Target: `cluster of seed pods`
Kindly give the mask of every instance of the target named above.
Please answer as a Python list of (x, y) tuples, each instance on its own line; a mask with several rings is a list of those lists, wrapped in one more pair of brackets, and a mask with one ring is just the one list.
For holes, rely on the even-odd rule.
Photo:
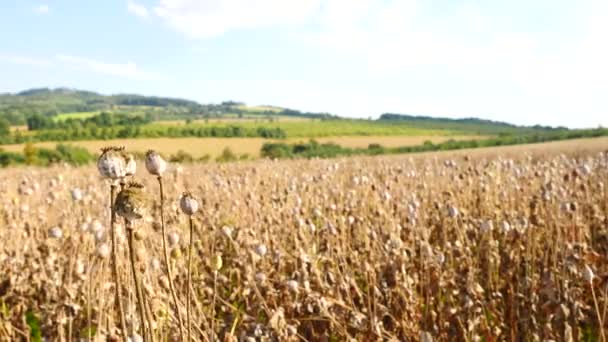
[[(7, 228), (0, 230), (0, 271), (7, 277), (0, 279), (0, 339), (21, 340), (30, 329), (24, 317), (37, 316), (43, 336), (49, 339), (148, 340), (300, 341), (335, 340), (443, 341), (454, 340), (601, 340), (608, 326), (605, 308), (608, 304), (608, 153), (601, 149), (533, 154), (442, 154), (351, 158), (327, 160), (253, 161), (230, 164), (169, 165), (157, 154), (149, 153), (141, 171), (122, 149), (106, 149), (99, 160), (98, 169), (57, 166), (47, 169), (28, 168), (0, 170), (0, 223)], [(116, 191), (109, 206), (112, 185)], [(112, 210), (119, 216), (110, 221)]]

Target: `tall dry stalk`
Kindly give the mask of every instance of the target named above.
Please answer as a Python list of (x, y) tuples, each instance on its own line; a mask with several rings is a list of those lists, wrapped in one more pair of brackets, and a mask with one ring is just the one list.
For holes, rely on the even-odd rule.
[(150, 174), (156, 176), (159, 184), (160, 208), (161, 232), (162, 236), (163, 256), (168, 279), (169, 287), (174, 304), (176, 317), (177, 317), (180, 331), (180, 336), (183, 342), (185, 338), (182, 316), (179, 307), (179, 303), (175, 288), (171, 267), (167, 245), (164, 212), (164, 199), (165, 201), (162, 177), (163, 174), (166, 170), (167, 164), (161, 156), (156, 151), (150, 150), (146, 152), (145, 161), (145, 167)]
[(115, 222), (116, 220), (116, 212), (113, 204), (117, 186), (113, 183), (111, 184), (110, 199), (111, 216), (110, 227), (112, 245), (111, 247), (112, 251), (112, 269), (115, 287), (115, 298), (120, 319), (121, 329), (124, 341), (128, 341), (128, 335), (126, 326), (126, 322), (122, 300), (121, 291), (122, 284), (120, 280), (118, 259), (117, 242)]
[(604, 321), (602, 315), (601, 315), (597, 298), (594, 287), (594, 280), (595, 276), (591, 268), (587, 265), (585, 265), (583, 271), (583, 276), (588, 283), (590, 287), (594, 304), (596, 316), (598, 322), (598, 326), (600, 331), (601, 341), (606, 342), (606, 338), (604, 328)]
[(125, 219), (125, 227), (127, 232), (129, 255), (138, 305), (138, 312), (140, 320), (140, 331), (144, 339), (144, 341), (148, 339), (145, 322), (146, 318), (146, 313), (144, 303), (143, 294), (137, 271), (135, 259), (136, 253), (134, 246), (134, 221), (142, 218), (148, 210), (149, 204), (149, 199), (143, 189), (143, 185), (135, 182), (131, 182), (123, 186), (123, 188), (117, 196), (114, 205), (115, 210), (117, 214)]
[(191, 341), (191, 281), (191, 266), (192, 260), (193, 238), (193, 223), (192, 218), (193, 217), (189, 216), (189, 246), (188, 250), (187, 273), (187, 301), (186, 305), (187, 311), (187, 333), (188, 341)]
[(193, 198), (191, 194), (186, 192), (182, 196), (180, 200), (180, 205), (181, 209), (184, 214), (188, 215), (189, 223), (189, 242), (187, 268), (187, 325), (188, 341), (192, 340), (191, 339), (191, 263), (192, 259), (193, 239), (193, 235), (194, 227), (193, 222), (192, 215), (198, 211), (199, 205), (197, 201)]
[[(102, 152), (97, 161), (97, 169), (102, 177), (110, 180), (110, 227), (112, 243), (112, 267), (115, 289), (116, 303), (120, 319), (123, 340), (127, 341), (128, 336), (126, 326), (126, 321), (123, 308), (121, 294), (121, 282), (118, 269), (119, 269), (117, 246), (115, 222), (116, 222), (116, 216), (115, 199), (116, 195), (117, 181), (124, 178), (127, 174), (127, 162), (124, 156), (124, 147), (106, 147), (101, 149)], [(132, 169), (133, 164), (131, 162), (129, 170)]]
[(181, 339), (185, 341), (185, 337), (183, 323), (181, 315), (179, 308), (179, 303), (177, 295), (175, 289), (167, 245), (166, 236), (164, 213), (164, 194), (162, 176), (159, 175), (157, 178), (159, 184), (160, 202), (161, 233), (162, 235), (162, 243), (164, 260), (168, 278), (171, 295), (173, 299), (175, 309), (175, 313), (177, 317), (179, 325)]
[(132, 221), (127, 221), (126, 230), (127, 230), (128, 238), (129, 255), (133, 279), (136, 292), (136, 296), (138, 304), (138, 310), (140, 322), (139, 321), (141, 335), (146, 341), (148, 338), (145, 324), (146, 316), (145, 311), (145, 307), (143, 301), (143, 294), (139, 280), (137, 272), (135, 259), (134, 236), (134, 230)]

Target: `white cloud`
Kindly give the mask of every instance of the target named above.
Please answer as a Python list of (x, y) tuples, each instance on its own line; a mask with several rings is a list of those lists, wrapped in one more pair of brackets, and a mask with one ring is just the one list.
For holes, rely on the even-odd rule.
[(50, 7), (49, 6), (45, 4), (41, 4), (41, 5), (34, 7), (35, 8), (33, 10), (37, 13), (42, 14), (46, 14), (50, 11)]
[(147, 8), (144, 6), (133, 1), (129, 0), (127, 3), (127, 8), (128, 12), (135, 15), (139, 17), (146, 18), (149, 16), (149, 12)]
[(0, 61), (3, 61), (14, 64), (30, 66), (39, 67), (44, 67), (49, 66), (53, 63), (50, 60), (46, 59), (32, 57), (16, 55), (8, 55), (0, 54)]
[(318, 11), (322, 0), (209, 0), (205, 1), (195, 0), (160, 0), (159, 4), (154, 7), (155, 14), (176, 30), (183, 33), (192, 38), (206, 38), (218, 36), (232, 30), (301, 24)]
[(122, 63), (109, 63), (81, 57), (69, 55), (60, 54), (55, 57), (59, 61), (73, 67), (85, 69), (98, 73), (138, 80), (152, 80), (159, 79), (160, 75), (150, 72), (142, 70), (133, 62)]
[[(384, 106), (391, 105), (394, 111), (408, 111), (422, 114), (492, 116), (506, 120), (577, 126), (592, 126), (601, 122), (606, 123), (606, 117), (600, 119), (608, 109), (602, 94), (608, 74), (608, 47), (599, 43), (608, 33), (608, 3), (600, 0), (585, 1), (585, 8), (565, 15), (569, 21), (560, 21), (560, 26), (549, 29), (528, 28), (522, 24), (523, 18), (503, 19), (485, 8), (470, 4), (456, 8), (445, 17), (425, 10), (424, 3), (414, 1), (326, 0), (318, 18), (320, 29), (316, 31), (304, 31), (295, 35), (312, 48), (325, 50), (329, 53), (340, 53), (360, 63), (359, 76), (381, 80), (391, 79), (396, 86), (409, 87), (415, 82), (433, 84), (423, 91), (412, 89), (419, 95), (416, 99), (405, 93), (399, 97), (384, 95), (375, 99)], [(581, 115), (578, 122), (572, 123), (576, 114)], [(358, 103), (352, 106), (365, 107), (365, 103)], [(365, 102), (354, 95), (358, 102)]]

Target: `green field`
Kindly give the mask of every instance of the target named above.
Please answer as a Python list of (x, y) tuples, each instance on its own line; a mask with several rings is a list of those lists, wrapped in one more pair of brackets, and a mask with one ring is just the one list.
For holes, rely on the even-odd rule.
[[(468, 133), (450, 130), (432, 129), (424, 129), (414, 128), (409, 125), (362, 120), (288, 120), (269, 122), (262, 119), (258, 121), (245, 120), (239, 121), (236, 120), (226, 122), (220, 121), (210, 121), (206, 123), (200, 121), (194, 122), (187, 126), (194, 129), (205, 127), (220, 127), (237, 126), (254, 129), (259, 127), (272, 128), (279, 128), (285, 131), (288, 138), (307, 138), (341, 136), (412, 136), (463, 135)], [(155, 132), (161, 133), (166, 130), (168, 125), (165, 123), (154, 123), (142, 126), (142, 131)]]
[[(261, 118), (259, 120), (231, 118), (202, 120), (197, 120), (187, 124), (182, 120), (156, 122), (137, 126), (141, 133), (141, 137), (177, 137), (172, 131), (187, 128), (193, 130), (204, 128), (208, 129), (213, 128), (238, 127), (248, 130), (254, 130), (258, 128), (265, 128), (270, 129), (279, 128), (285, 132), (288, 138), (319, 138), (324, 137), (371, 136), (402, 136), (406, 137), (427, 136), (452, 136), (481, 135), (474, 132), (466, 132), (454, 130), (430, 129), (416, 128), (406, 124), (386, 123), (376, 121), (358, 120), (323, 120), (285, 117), (271, 122)], [(60, 129), (50, 129), (42, 131), (22, 131), (21, 136), (34, 136), (41, 132), (47, 134), (54, 134), (66, 132)], [(84, 111), (83, 113), (70, 113), (63, 116), (64, 121), (66, 116), (84, 116), (92, 114)], [(113, 126), (112, 129), (119, 130), (127, 126)]]
[(77, 112), (63, 113), (59, 114), (53, 118), (54, 121), (59, 122), (64, 121), (70, 119), (78, 119), (82, 120), (93, 117), (101, 113), (98, 111), (90, 111), (88, 112)]

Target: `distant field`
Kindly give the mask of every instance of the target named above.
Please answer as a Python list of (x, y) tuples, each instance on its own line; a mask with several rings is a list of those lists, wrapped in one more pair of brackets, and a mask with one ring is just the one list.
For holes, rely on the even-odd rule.
[(18, 131), (23, 132), (21, 131), (26, 131), (28, 130), (28, 126), (24, 125), (20, 125), (22, 126), (11, 126), (10, 128), (11, 132), (15, 132)]
[[(267, 112), (279, 113), (283, 109), (269, 106), (247, 106), (243, 105), (235, 108), (252, 113), (250, 114), (243, 114), (243, 118), (238, 118), (237, 112), (233, 114), (227, 113), (223, 113), (224, 118), (218, 118), (210, 119), (210, 121), (229, 121), (233, 120), (237, 121), (243, 119), (262, 119), (264, 116), (260, 113)], [(86, 111), (84, 112), (73, 112), (61, 113), (54, 117), (54, 121), (63, 121), (69, 119), (86, 119), (94, 116), (100, 114), (100, 111)], [(158, 111), (159, 107), (145, 106), (117, 106), (112, 110), (108, 110), (108, 112), (122, 111), (134, 114), (142, 114), (145, 112), (150, 112)], [(288, 116), (272, 116), (280, 120), (293, 119), (300, 119)], [(173, 121), (160, 121), (164, 124), (172, 123), (179, 124), (183, 120), (177, 120)], [(194, 120), (197, 121), (204, 122), (204, 120)]]
[[(350, 136), (440, 136), (465, 135), (468, 133), (449, 130), (433, 129), (424, 129), (414, 128), (408, 125), (402, 124), (377, 122), (362, 120), (312, 120), (308, 119), (290, 120), (282, 120), (271, 122), (261, 119), (260, 120), (220, 121), (210, 122), (205, 124), (204, 121), (198, 121), (189, 125), (193, 129), (212, 126), (221, 127), (238, 124), (238, 126), (245, 128), (251, 128), (255, 129), (259, 127), (270, 128), (279, 128), (283, 130), (289, 138), (329, 137)], [(142, 130), (147, 131), (161, 131), (166, 128), (167, 123), (173, 124), (184, 125), (184, 121), (170, 121), (163, 123), (154, 123), (142, 126)]]
[[(173, 154), (181, 150), (185, 151), (196, 157), (200, 157), (208, 154), (214, 157), (220, 154), (224, 148), (228, 147), (238, 154), (248, 154), (253, 157), (257, 157), (263, 144), (272, 140), (260, 138), (144, 138), (140, 139), (121, 139), (65, 142), (68, 144), (85, 147), (96, 154), (102, 147), (110, 145), (125, 145), (132, 151), (144, 152), (150, 149), (154, 149), (164, 154)], [(419, 145), (428, 140), (437, 143), (451, 139), (460, 140), (467, 139), (481, 139), (486, 138), (481, 136), (402, 136), (398, 137), (392, 136), (329, 137), (315, 139), (321, 143), (332, 142), (347, 147), (366, 147), (370, 144), (376, 143), (386, 147), (393, 147)], [(19, 152), (23, 151), (23, 144), (17, 145), (6, 145), (0, 147), (6, 151)], [(39, 147), (52, 148), (56, 146), (57, 142), (43, 142), (35, 145)], [(291, 143), (309, 140), (306, 138), (290, 138), (284, 142)]]
[(64, 121), (68, 119), (86, 119), (97, 115), (101, 112), (97, 111), (93, 111), (89, 112), (77, 112), (65, 113), (59, 114), (53, 118), (56, 122)]
[[(175, 120), (157, 121), (140, 127), (144, 131), (156, 131), (158, 135), (162, 135), (167, 126), (187, 126), (194, 129), (211, 126), (222, 127), (230, 125), (238, 125), (244, 128), (279, 128), (285, 131), (288, 137), (306, 137), (359, 136), (408, 136), (467, 135), (469, 132), (448, 129), (422, 128), (412, 127), (411, 124), (395, 122), (382, 122), (362, 120), (323, 120), (281, 115), (274, 115), (270, 118), (264, 115), (258, 114), (265, 110), (279, 112), (278, 108), (261, 106), (257, 107), (244, 107), (250, 112), (239, 115), (235, 113), (224, 113), (222, 118), (196, 119), (187, 124), (185, 120)], [(98, 115), (100, 111), (92, 111), (88, 112), (81, 112), (63, 113), (54, 117), (54, 121), (63, 121), (69, 119), (85, 119)], [(146, 111), (146, 107), (138, 107), (134, 112), (132, 107), (129, 113), (136, 114), (142, 114)], [(119, 106), (116, 110), (122, 110)], [(471, 135), (476, 134), (471, 131)]]
[(268, 111), (276, 113), (283, 111), (283, 109), (281, 108), (270, 106), (252, 106), (243, 105), (235, 107), (241, 110), (244, 110), (252, 112), (268, 112)]
[[(190, 121), (190, 125), (202, 125), (216, 123), (232, 123), (236, 124), (245, 123), (258, 123), (295, 122), (311, 121), (314, 120), (309, 118), (277, 115), (273, 115), (271, 120), (262, 115), (246, 114), (239, 118), (237, 114), (225, 115), (221, 118), (198, 119)], [(186, 126), (186, 120), (162, 120), (154, 122), (154, 124), (177, 126)]]
[(584, 153), (608, 152), (608, 137), (597, 137), (595, 138), (588, 138), (565, 140), (531, 144), (527, 144), (508, 146), (502, 146), (487, 148), (467, 149), (439, 152), (432, 152), (417, 154), (419, 156), (443, 155), (444, 156), (449, 155), (454, 157), (467, 155), (471, 156), (492, 158), (498, 155), (507, 157), (518, 158), (524, 155), (529, 155), (538, 158), (542, 158), (549, 154), (565, 153), (563, 154)]
[[(142, 115), (146, 112), (152, 112), (159, 111), (159, 107), (145, 106), (114, 106), (114, 108), (109, 110), (104, 110), (104, 112), (114, 113), (115, 112), (124, 112), (137, 115)], [(64, 121), (68, 119), (86, 119), (100, 114), (103, 111), (87, 111), (83, 112), (74, 112), (60, 113), (52, 119), (57, 122)]]

